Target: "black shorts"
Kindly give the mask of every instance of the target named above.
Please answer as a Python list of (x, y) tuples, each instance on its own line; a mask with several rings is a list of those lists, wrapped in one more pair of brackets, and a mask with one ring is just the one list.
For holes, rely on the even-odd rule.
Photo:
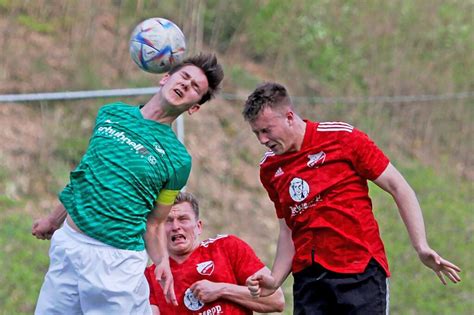
[(389, 294), (388, 279), (383, 269), (376, 261), (372, 259), (363, 273), (359, 274), (344, 274), (332, 272), (324, 268), (318, 264), (314, 264), (300, 272), (294, 274), (294, 283), (293, 287), (294, 303), (294, 315), (315, 315), (319, 314), (332, 315), (356, 314), (365, 315), (383, 315), (388, 314), (389, 304)]

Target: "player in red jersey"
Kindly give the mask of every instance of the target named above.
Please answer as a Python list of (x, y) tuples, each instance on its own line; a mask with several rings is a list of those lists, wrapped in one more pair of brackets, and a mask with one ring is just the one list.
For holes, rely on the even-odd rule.
[(154, 276), (155, 265), (151, 265), (146, 269), (145, 274), (150, 286), (150, 301), (154, 314), (195, 314), (199, 315), (216, 314), (252, 314), (252, 311), (265, 312), (282, 312), (285, 304), (283, 293), (280, 289), (271, 295), (261, 299), (253, 299), (245, 285), (248, 277), (257, 272), (269, 275), (270, 271), (258, 258), (248, 244), (233, 235), (222, 235), (200, 242), (198, 238), (202, 231), (202, 223), (199, 219), (199, 209), (197, 201), (191, 193), (180, 193), (177, 198), (166, 220), (165, 229), (170, 259), (170, 264), (174, 279), (174, 286), (179, 306), (166, 303), (161, 287)]
[(385, 155), (365, 134), (345, 122), (314, 122), (301, 119), (295, 112), (290, 98), (284, 86), (276, 83), (265, 83), (259, 87), (248, 97), (243, 114), (261, 144), (270, 149), (261, 162), (260, 179), (275, 206), (280, 228), (277, 251), (271, 275), (256, 273), (246, 282), (252, 296), (267, 296), (280, 286), (291, 271), (294, 277), (294, 314), (385, 314), (388, 310), (388, 279), (390, 275), (386, 255), (368, 193), (367, 179), (372, 181), (393, 196), (406, 227), (412, 243), (421, 261), (435, 272), (441, 281), (446, 284), (445, 276), (455, 283), (460, 282), (460, 268), (438, 255), (428, 244), (421, 210), (414, 191)]

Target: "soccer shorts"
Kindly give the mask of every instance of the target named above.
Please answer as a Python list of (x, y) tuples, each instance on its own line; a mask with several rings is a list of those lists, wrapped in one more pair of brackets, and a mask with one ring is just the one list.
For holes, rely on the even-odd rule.
[(389, 313), (389, 294), (388, 279), (383, 269), (373, 258), (369, 263), (364, 272), (360, 274), (344, 274), (332, 272), (324, 268), (320, 265), (316, 263), (300, 272), (294, 274), (294, 283), (293, 287), (294, 297), (294, 315), (311, 315), (326, 314), (342, 315), (346, 314), (361, 315), (385, 315)]
[(121, 250), (98, 241), (74, 230), (65, 222), (62, 228), (58, 229), (53, 235), (49, 252), (50, 260), (50, 265), (40, 292), (36, 307), (35, 314), (41, 315), (48, 314), (85, 314), (89, 315), (118, 314), (151, 314), (151, 308), (149, 302), (149, 288), (144, 273), (148, 258), (146, 251)]

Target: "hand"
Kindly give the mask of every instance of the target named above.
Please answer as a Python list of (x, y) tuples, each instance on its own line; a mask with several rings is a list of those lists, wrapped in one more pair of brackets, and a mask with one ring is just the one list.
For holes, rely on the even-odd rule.
[(220, 298), (222, 291), (223, 287), (221, 283), (212, 282), (207, 280), (201, 280), (194, 282), (190, 288), (194, 296), (200, 300), (205, 303), (209, 303), (214, 301)]
[(166, 302), (169, 303), (171, 302), (173, 305), (177, 306), (178, 304), (174, 289), (174, 282), (169, 263), (169, 259), (162, 259), (160, 263), (156, 264), (155, 271), (156, 280), (157, 280), (161, 287), (165, 296)]
[(453, 283), (457, 283), (461, 281), (461, 279), (457, 272), (461, 272), (461, 270), (459, 267), (448, 261), (444, 259), (432, 249), (428, 247), (428, 249), (418, 252), (419, 258), (425, 265), (433, 270), (444, 285), (448, 284), (447, 283), (444, 276), (448, 277)]
[(276, 280), (270, 275), (266, 274), (257, 272), (246, 280), (246, 284), (249, 290), (252, 297), (256, 298), (261, 297), (265, 297), (273, 294), (277, 289)]
[(53, 219), (52, 220), (49, 216), (47, 217), (36, 220), (33, 224), (32, 229), (32, 235), (39, 239), (44, 240), (50, 240), (54, 232), (58, 229), (60, 225)]

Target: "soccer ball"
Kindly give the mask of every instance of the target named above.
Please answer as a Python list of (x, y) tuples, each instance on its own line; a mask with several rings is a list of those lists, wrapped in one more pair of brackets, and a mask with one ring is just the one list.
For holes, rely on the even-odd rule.
[(176, 24), (164, 18), (150, 18), (137, 25), (133, 31), (130, 39), (129, 48), (130, 53), (133, 60), (142, 70), (153, 73), (162, 73), (167, 72), (173, 65), (182, 61), (185, 54), (186, 47), (184, 34)]

